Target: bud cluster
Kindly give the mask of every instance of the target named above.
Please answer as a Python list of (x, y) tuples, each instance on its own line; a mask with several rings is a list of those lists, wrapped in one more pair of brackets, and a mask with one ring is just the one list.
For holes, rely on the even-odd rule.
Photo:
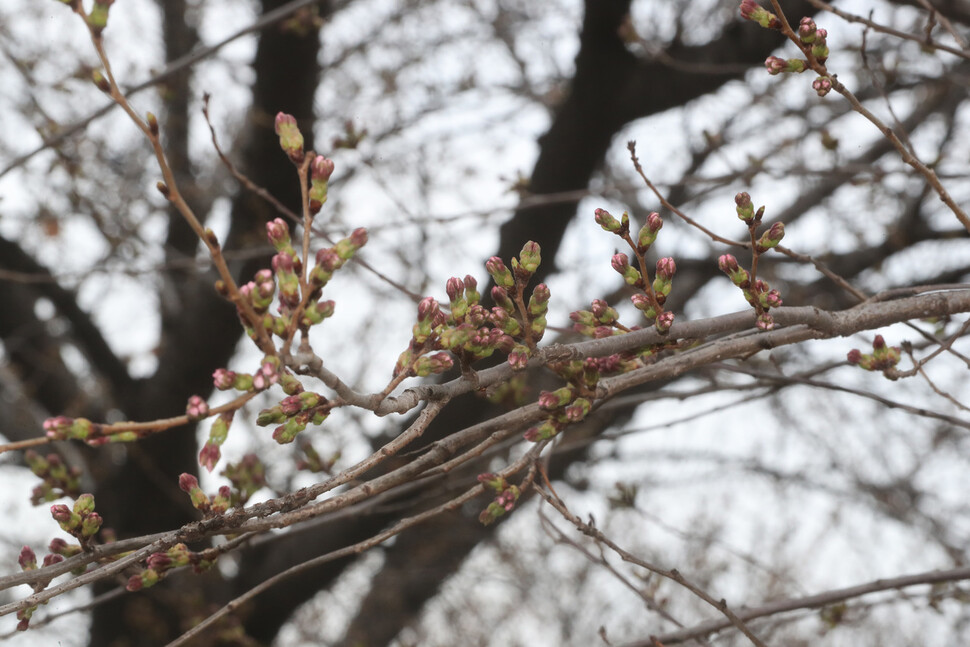
[(597, 383), (604, 374), (624, 373), (642, 365), (635, 353), (623, 353), (597, 358), (551, 363), (550, 368), (566, 381), (567, 385), (553, 391), (541, 391), (538, 401), (539, 407), (549, 413), (545, 420), (525, 432), (524, 438), (531, 442), (537, 442), (553, 438), (568, 425), (584, 420), (592, 409), (595, 400)]
[(304, 391), (301, 385), (297, 382), (293, 388), (294, 392), (285, 397), (276, 405), (259, 412), (256, 423), (260, 426), (277, 425), (272, 435), (278, 444), (286, 444), (294, 441), (299, 433), (303, 431), (309, 424), (320, 425), (325, 421), (333, 407), (333, 403), (320, 394), (310, 391)]
[(873, 353), (864, 354), (856, 348), (848, 352), (847, 357), (849, 364), (858, 366), (866, 371), (881, 371), (887, 379), (896, 380), (899, 376), (896, 367), (901, 358), (901, 348), (887, 345), (882, 335), (876, 335), (872, 343)]
[(498, 494), (494, 499), (480, 515), (478, 520), (484, 525), (489, 525), (512, 510), (521, 495), (521, 491), (518, 486), (508, 483), (505, 478), (491, 473), (478, 474), (478, 481), (485, 487), (494, 491)]
[(32, 472), (43, 481), (32, 490), (31, 501), (34, 506), (42, 502), (49, 502), (65, 496), (75, 499), (80, 495), (80, 482), (81, 470), (77, 467), (67, 467), (59, 455), (51, 453), (45, 457), (32, 450), (26, 450), (25, 455), (25, 462)]
[(73, 439), (80, 440), (93, 447), (100, 446), (110, 442), (131, 442), (141, 437), (144, 433), (132, 430), (116, 433), (107, 433), (109, 426), (91, 421), (84, 418), (72, 418), (65, 416), (57, 416), (47, 419), (43, 424), (46, 437), (51, 440), (66, 440)]
[(736, 195), (735, 199), (737, 215), (748, 227), (753, 252), (752, 271), (741, 268), (736, 258), (730, 254), (721, 255), (718, 260), (718, 268), (726, 274), (733, 284), (740, 288), (747, 302), (756, 310), (757, 315), (756, 326), (762, 330), (771, 330), (774, 326), (774, 321), (768, 310), (782, 306), (782, 299), (779, 291), (770, 287), (765, 281), (756, 277), (755, 269), (760, 255), (777, 246), (785, 236), (784, 224), (776, 221), (758, 237), (756, 233), (762, 222), (765, 207), (762, 206), (755, 210), (749, 194), (744, 191)]
[(209, 516), (219, 515), (225, 512), (232, 504), (232, 493), (230, 487), (226, 485), (220, 486), (216, 495), (210, 496), (206, 495), (200, 486), (197, 477), (188, 473), (182, 473), (179, 478), (179, 487), (189, 495), (192, 506)]
[[(22, 571), (26, 572), (48, 567), (58, 563), (81, 552), (83, 548), (76, 544), (68, 544), (64, 539), (56, 538), (49, 543), (49, 553), (44, 558), (42, 565), (38, 565), (35, 552), (28, 546), (23, 546), (18, 558), (18, 563)], [(18, 611), (16, 616), (18, 620), (17, 631), (26, 631), (33, 614), (37, 609), (39, 605), (34, 605)], [(44, 590), (50, 583), (50, 578), (33, 582), (32, 587), (35, 593)], [(83, 566), (71, 572), (77, 575), (82, 574), (85, 569)]]
[(418, 305), (417, 320), (412, 329), (412, 338), (408, 348), (398, 357), (393, 376), (425, 376), (442, 372), (453, 367), (453, 355), (465, 367), (492, 354), (497, 350), (508, 354), (509, 365), (517, 369), (523, 369), (546, 328), (546, 314), (551, 293), (545, 284), (537, 284), (526, 304), (525, 288), (541, 262), (540, 245), (530, 241), (522, 248), (519, 257), (511, 260), (511, 269), (497, 256), (486, 261), (486, 269), (495, 284), (491, 290), (491, 296), (496, 305), (489, 310), (480, 303), (481, 297), (476, 280), (470, 275), (462, 279), (452, 277), (445, 283), (451, 312), (445, 313), (434, 298), (426, 297)]
[(82, 546), (87, 544), (100, 530), (103, 522), (100, 514), (94, 511), (95, 503), (93, 495), (89, 494), (81, 494), (75, 501), (73, 508), (63, 504), (56, 504), (51, 506), (50, 511), (53, 518), (63, 530), (80, 540)]
[(214, 563), (214, 554), (211, 550), (200, 552), (191, 551), (185, 544), (179, 543), (164, 552), (157, 552), (150, 555), (146, 560), (146, 568), (142, 572), (130, 577), (126, 586), (128, 591), (133, 592), (148, 588), (156, 584), (165, 577), (168, 572), (181, 567), (191, 566), (196, 573), (200, 573), (210, 568)]
[[(806, 56), (824, 67), (830, 53), (827, 44), (827, 30), (818, 28), (813, 18), (807, 16), (802, 18), (795, 34), (796, 42)], [(765, 28), (780, 30), (783, 25), (776, 15), (763, 8), (754, 0), (743, 0), (740, 5), (740, 11), (743, 18), (756, 22)], [(765, 66), (770, 75), (786, 73), (800, 73), (811, 68), (810, 60), (797, 58), (785, 59), (775, 56), (769, 56), (765, 61)], [(833, 78), (824, 73), (813, 82), (812, 87), (820, 97), (826, 96), (833, 88)]]
[[(597, 209), (594, 215), (596, 221), (604, 230), (612, 232), (627, 242), (634, 255), (635, 266), (627, 253), (618, 252), (612, 256), (611, 265), (627, 285), (642, 290), (631, 297), (634, 306), (653, 322), (657, 330), (663, 334), (669, 331), (674, 319), (673, 312), (665, 312), (663, 306), (672, 289), (672, 279), (676, 269), (675, 259), (668, 257), (659, 259), (656, 265), (656, 274), (652, 283), (646, 268), (645, 254), (656, 240), (664, 222), (657, 212), (649, 214), (635, 241), (630, 236), (630, 222), (628, 214), (624, 213), (619, 221), (603, 209)], [(575, 330), (581, 334), (596, 338), (619, 334), (628, 329), (619, 324), (614, 317), (607, 320), (596, 314), (596, 301), (593, 311), (578, 311), (571, 314)]]

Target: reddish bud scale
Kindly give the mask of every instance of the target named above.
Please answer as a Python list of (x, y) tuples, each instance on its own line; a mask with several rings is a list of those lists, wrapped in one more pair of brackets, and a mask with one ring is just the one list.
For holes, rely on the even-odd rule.
[(105, 93), (110, 93), (111, 88), (108, 80), (100, 70), (94, 70), (92, 73), (92, 80), (98, 89)]
[(153, 113), (149, 112), (146, 115), (146, 122), (148, 126), (150, 132), (153, 137), (157, 137), (159, 133), (159, 124), (156, 116)]

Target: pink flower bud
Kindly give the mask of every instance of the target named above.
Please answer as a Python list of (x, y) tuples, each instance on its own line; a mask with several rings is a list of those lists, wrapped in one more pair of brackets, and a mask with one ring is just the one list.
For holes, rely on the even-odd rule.
[(738, 271), (739, 267), (736, 259), (733, 255), (727, 254), (719, 257), (718, 262), (719, 269), (728, 274)]
[(65, 558), (61, 555), (57, 554), (49, 554), (44, 557), (42, 565), (46, 567), (62, 562)]
[(461, 279), (454, 277), (450, 277), (446, 283), (446, 292), (451, 302), (454, 303), (457, 299), (463, 295), (465, 287)]
[(211, 473), (221, 457), (221, 451), (218, 444), (207, 442), (201, 450), (198, 458), (200, 466), (204, 467), (207, 471)]
[(611, 262), (612, 268), (623, 276), (629, 266), (629, 259), (627, 255), (622, 253), (612, 255)]
[(33, 570), (37, 568), (36, 555), (30, 547), (25, 545), (23, 546), (18, 559), (18, 563), (23, 571)]
[(280, 218), (275, 219), (266, 223), (267, 235), (270, 243), (279, 251), (290, 245), (290, 240), (289, 229), (285, 221)]
[(520, 252), (519, 261), (522, 268), (531, 275), (536, 271), (541, 261), (541, 250), (539, 245), (533, 241), (528, 241), (523, 247)]
[(194, 489), (198, 489), (199, 485), (198, 480), (195, 476), (188, 473), (182, 473), (179, 478), (179, 488), (186, 492), (190, 492)]
[(281, 112), (275, 117), (275, 132), (280, 138), (280, 145), (282, 149), (290, 158), (293, 162), (298, 164), (302, 162), (304, 157), (304, 139), (297, 125), (296, 119), (292, 116)]
[(669, 257), (658, 259), (656, 267), (657, 276), (667, 281), (671, 280), (676, 271), (676, 265), (674, 259)]
[(606, 231), (614, 233), (619, 232), (623, 224), (605, 210), (599, 208), (594, 211), (594, 218), (597, 224), (598, 224)]
[(656, 317), (655, 326), (658, 332), (665, 335), (670, 329), (674, 320), (674, 313), (670, 311), (666, 311), (661, 313)]
[(801, 19), (798, 31), (799, 38), (803, 43), (810, 44), (816, 39), (817, 26), (814, 20), (810, 17), (806, 16)]
[(776, 75), (786, 71), (788, 64), (785, 60), (775, 56), (769, 56), (765, 61), (765, 65), (770, 75)]
[(190, 397), (186, 407), (186, 413), (190, 420), (195, 421), (203, 419), (208, 415), (209, 409), (208, 405), (199, 395), (194, 395)]
[(223, 390), (232, 389), (236, 378), (236, 373), (232, 371), (222, 368), (220, 368), (213, 372), (213, 382), (216, 389)]
[(777, 16), (763, 8), (754, 0), (743, 0), (740, 5), (740, 12), (743, 18), (758, 23), (761, 27), (771, 29), (781, 29), (781, 23)]
[(830, 77), (824, 76), (820, 76), (813, 82), (812, 86), (819, 97), (825, 97), (832, 89), (832, 81)]
[(333, 161), (325, 157), (317, 155), (311, 165), (311, 175), (312, 179), (326, 181), (330, 178), (334, 170), (335, 166)]
[(494, 256), (487, 261), (485, 266), (487, 271), (490, 275), (497, 286), (504, 288), (514, 288), (515, 282), (511, 272), (504, 264), (501, 258)]

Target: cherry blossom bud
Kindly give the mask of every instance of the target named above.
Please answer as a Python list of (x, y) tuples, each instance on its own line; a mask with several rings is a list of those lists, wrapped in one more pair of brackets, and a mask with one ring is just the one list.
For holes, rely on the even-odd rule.
[(446, 292), (449, 298), (450, 302), (454, 303), (463, 295), (465, 287), (461, 279), (454, 277), (448, 279), (446, 286)]
[(531, 428), (525, 432), (524, 437), (527, 441), (536, 442), (549, 439), (558, 434), (560, 430), (553, 421), (548, 420), (535, 427)]
[(740, 5), (740, 11), (743, 18), (758, 23), (761, 27), (769, 29), (781, 29), (781, 23), (777, 16), (763, 8), (754, 0), (743, 0)]
[(655, 326), (658, 332), (665, 335), (669, 330), (674, 320), (674, 313), (670, 311), (665, 311), (656, 316), (655, 322)]
[(189, 494), (192, 505), (197, 509), (204, 511), (208, 510), (210, 506), (209, 498), (204, 493), (199, 486), (198, 479), (194, 476), (187, 473), (182, 473), (179, 478), (179, 488)]
[(440, 352), (430, 356), (421, 357), (416, 361), (412, 370), (414, 374), (420, 377), (426, 377), (433, 374), (439, 374), (452, 368), (453, 362), (451, 356), (444, 352)]
[(194, 395), (190, 397), (186, 407), (186, 413), (190, 421), (197, 421), (207, 417), (209, 410), (208, 404), (199, 395)]
[(581, 310), (572, 312), (569, 316), (572, 321), (583, 326), (595, 326), (597, 323), (596, 319), (593, 313), (589, 311)]
[(103, 92), (109, 93), (111, 89), (109, 81), (104, 75), (102, 71), (97, 69), (92, 72), (92, 79), (97, 88)]
[(827, 76), (820, 76), (813, 82), (812, 86), (819, 97), (825, 97), (832, 89), (832, 79)]
[(280, 138), (280, 145), (294, 163), (298, 164), (302, 162), (304, 158), (304, 139), (297, 125), (296, 119), (292, 116), (281, 112), (275, 117), (275, 132)]
[(74, 512), (64, 504), (56, 504), (51, 506), (50, 510), (52, 517), (60, 526), (64, 531), (73, 534), (80, 527), (82, 519), (80, 515)]
[(851, 349), (847, 354), (847, 360), (849, 364), (856, 365), (860, 364), (862, 358), (862, 354), (860, 350), (856, 349)]
[(539, 316), (545, 313), (548, 309), (548, 303), (551, 297), (551, 292), (546, 284), (542, 283), (537, 285), (534, 289), (528, 305), (529, 314), (533, 316)]
[(328, 181), (334, 171), (335, 167), (334, 162), (330, 159), (317, 155), (314, 159), (311, 165), (311, 178), (317, 180)]
[(575, 398), (575, 394), (572, 388), (567, 386), (551, 392), (545, 391), (541, 391), (538, 401), (540, 408), (547, 410), (557, 409), (570, 403)]
[(170, 569), (173, 565), (173, 560), (166, 553), (156, 552), (149, 556), (146, 561), (146, 565), (151, 569), (160, 573)]
[(90, 538), (97, 534), (102, 525), (103, 521), (99, 513), (93, 512), (84, 517), (81, 523), (81, 538)]
[(815, 21), (810, 17), (806, 16), (801, 19), (798, 30), (798, 36), (802, 43), (810, 44), (816, 40), (816, 35), (817, 27)]
[(513, 370), (523, 370), (527, 367), (529, 355), (529, 348), (521, 344), (515, 344), (508, 356), (508, 363)]
[(592, 406), (589, 400), (585, 398), (577, 398), (573, 403), (565, 408), (564, 413), (569, 422), (578, 422), (584, 419), (590, 411)]
[(87, 23), (93, 36), (96, 38), (100, 37), (107, 24), (110, 6), (113, 4), (114, 0), (96, 0), (93, 5), (86, 18)]
[(771, 55), (765, 61), (765, 65), (770, 75), (776, 75), (786, 71), (787, 69), (787, 63), (784, 59)]
[(50, 439), (55, 440), (66, 438), (69, 431), (74, 423), (74, 419), (64, 416), (58, 416), (53, 418), (49, 418), (43, 422), (43, 427), (46, 436)]
[(233, 388), (237, 376), (235, 372), (228, 370), (224, 368), (220, 368), (213, 372), (213, 383), (216, 389), (223, 390), (227, 390)]
[(657, 212), (652, 212), (647, 218), (646, 223), (639, 232), (637, 240), (638, 250), (642, 255), (656, 240), (659, 231), (663, 225), (663, 221)]
[(825, 40), (826, 31), (823, 29), (819, 29), (816, 34), (816, 39), (812, 46), (811, 50), (812, 54), (820, 64), (824, 64), (830, 53)]
[(596, 299), (591, 304), (591, 311), (592, 315), (595, 320), (593, 323), (604, 325), (610, 325), (618, 319), (618, 313), (614, 308), (610, 307), (608, 303), (600, 299)]
[(157, 137), (159, 133), (159, 124), (156, 116), (153, 113), (149, 112), (146, 115), (146, 123), (152, 136)]
[(498, 492), (502, 491), (507, 487), (507, 483), (505, 479), (493, 473), (482, 473), (477, 476), (478, 482)]
[(469, 305), (478, 303), (481, 297), (477, 289), (478, 284), (476, 279), (470, 275), (466, 275), (464, 279), (465, 292)]
[(221, 458), (221, 450), (218, 444), (207, 442), (200, 451), (198, 459), (200, 466), (204, 467), (210, 474)]
[(501, 258), (493, 255), (486, 263), (486, 269), (492, 278), (496, 286), (504, 288), (514, 288), (515, 282), (512, 273), (505, 265)]
[(776, 247), (784, 237), (785, 229), (783, 222), (774, 222), (768, 230), (764, 232), (757, 242), (757, 247), (759, 252)]
[(611, 264), (614, 270), (623, 276), (625, 282), (629, 285), (635, 285), (642, 281), (641, 276), (638, 270), (630, 265), (628, 255), (621, 253), (616, 253), (611, 259)]
[(253, 378), (253, 387), (257, 390), (263, 390), (278, 382), (278, 367), (279, 361), (277, 358), (267, 356), (264, 360), (258, 372)]
[(35, 570), (37, 567), (36, 555), (30, 547), (25, 545), (23, 546), (18, 559), (18, 563), (23, 571)]
[(662, 278), (667, 281), (671, 280), (676, 271), (676, 265), (674, 259), (669, 257), (658, 259), (656, 267), (657, 276)]
[(73, 511), (82, 517), (91, 514), (95, 508), (95, 501), (93, 495), (86, 493), (81, 495), (76, 499), (73, 507)]
[(318, 213), (327, 199), (328, 187), (328, 181), (334, 170), (334, 165), (333, 161), (322, 156), (318, 156), (313, 159), (311, 166), (311, 185), (309, 191), (309, 208), (311, 215)]
[(594, 211), (594, 219), (604, 230), (613, 233), (617, 233), (621, 231), (622, 224), (606, 210), (599, 208)]
[(528, 241), (523, 247), (520, 252), (519, 259), (519, 263), (524, 271), (530, 275), (534, 274), (541, 262), (541, 249), (539, 245), (533, 241)]
[(756, 322), (756, 326), (758, 329), (766, 331), (774, 329), (774, 324), (773, 317), (766, 312), (758, 315)]
[(65, 558), (61, 555), (57, 554), (49, 554), (44, 557), (42, 565), (46, 567), (62, 562)]
[(266, 223), (267, 234), (269, 241), (277, 251), (282, 251), (291, 247), (291, 241), (288, 226), (285, 221), (280, 218), (275, 219)]

